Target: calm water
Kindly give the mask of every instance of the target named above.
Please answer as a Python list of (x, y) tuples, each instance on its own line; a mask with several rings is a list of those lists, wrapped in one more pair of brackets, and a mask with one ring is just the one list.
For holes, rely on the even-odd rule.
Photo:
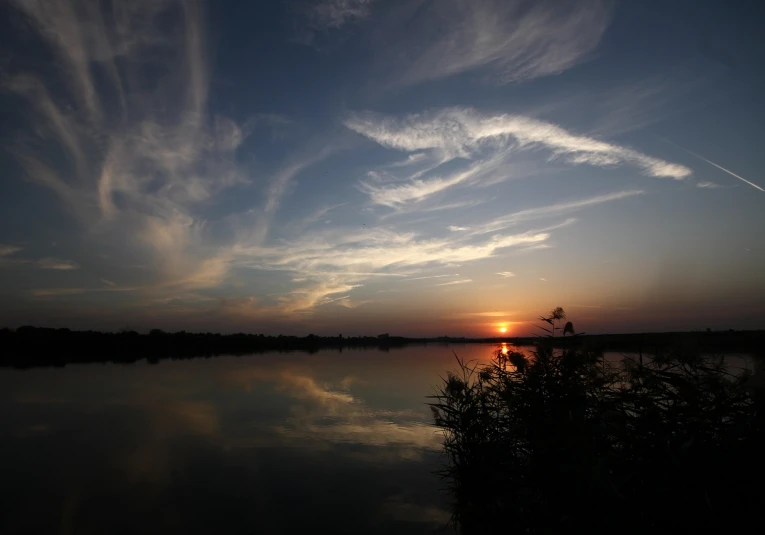
[(489, 359), (492, 345), (435, 346), (390, 350), (274, 354), (128, 365), (73, 365), (62, 369), (0, 370), (0, 533), (106, 533), (448, 533), (448, 501), (440, 490), (441, 482), (432, 472), (438, 467), (441, 436), (432, 426), (426, 398), (446, 370), (455, 368), (453, 349), (466, 358)]
[(455, 369), (454, 350), (463, 358), (489, 361), (496, 345), (432, 346), (390, 350), (273, 354), (128, 365), (73, 365), (62, 369), (0, 370), (0, 533), (92, 534), (99, 533), (398, 533), (448, 533), (448, 498), (440, 491), (441, 481), (432, 472), (438, 468), (441, 436), (432, 426), (426, 398), (447, 370)]

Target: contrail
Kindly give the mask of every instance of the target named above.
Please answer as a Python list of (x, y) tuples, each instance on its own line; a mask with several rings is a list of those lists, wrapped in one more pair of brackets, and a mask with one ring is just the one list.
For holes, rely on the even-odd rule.
[(765, 189), (753, 183), (725, 168), (713, 162), (690, 150), (680, 146), (666, 139), (664, 139), (665, 142), (674, 146), (679, 149), (684, 151), (701, 160), (716, 167), (721, 170), (739, 179), (753, 187), (761, 191), (765, 192)]

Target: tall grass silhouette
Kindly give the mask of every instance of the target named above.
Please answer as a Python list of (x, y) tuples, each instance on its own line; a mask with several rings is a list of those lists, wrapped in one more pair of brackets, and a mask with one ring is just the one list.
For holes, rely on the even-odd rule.
[(441, 472), (453, 497), (453, 519), (460, 533), (556, 533), (580, 531), (603, 533), (664, 533), (717, 532), (762, 526), (761, 497), (765, 424), (762, 389), (752, 387), (748, 371), (732, 369), (724, 359), (677, 350), (610, 363), (583, 343), (553, 348), (554, 336), (574, 334), (571, 321), (560, 327), (566, 313), (559, 307), (541, 318), (546, 336), (540, 337), (531, 354), (498, 351), (490, 364), (481, 366), (458, 360), (457, 370), (448, 374), (432, 399), (431, 408), (436, 425), (443, 430), (445, 460)]

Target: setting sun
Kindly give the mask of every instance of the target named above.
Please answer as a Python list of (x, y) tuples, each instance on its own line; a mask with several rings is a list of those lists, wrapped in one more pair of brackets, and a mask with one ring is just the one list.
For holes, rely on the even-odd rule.
[(507, 332), (507, 328), (506, 327), (502, 327), (498, 330), (502, 333), (506, 333)]

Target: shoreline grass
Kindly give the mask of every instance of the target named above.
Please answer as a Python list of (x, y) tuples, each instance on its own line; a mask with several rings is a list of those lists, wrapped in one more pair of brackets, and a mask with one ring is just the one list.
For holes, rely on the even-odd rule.
[(553, 337), (567, 328), (559, 325), (565, 316), (561, 310), (543, 318), (548, 336), (537, 340), (531, 359), (520, 353), (498, 351), (490, 365), (478, 366), (458, 360), (457, 370), (448, 374), (430, 403), (435, 423), (444, 433), (445, 462), (441, 471), (453, 498), (453, 519), (460, 533), (561, 533), (565, 532), (630, 533), (726, 532), (764, 524), (761, 500), (765, 414), (762, 386), (753, 386), (749, 372), (730, 369), (723, 359), (679, 349), (628, 359), (617, 365), (607, 362), (600, 352), (588, 350), (585, 343), (556, 349)]

